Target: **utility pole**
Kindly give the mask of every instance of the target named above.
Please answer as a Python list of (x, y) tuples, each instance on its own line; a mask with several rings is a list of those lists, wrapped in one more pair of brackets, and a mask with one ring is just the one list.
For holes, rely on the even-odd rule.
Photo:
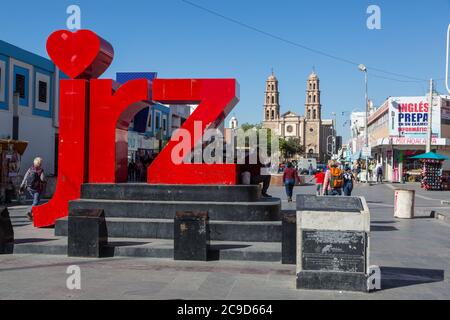
[(337, 122), (336, 113), (334, 112), (332, 113), (333, 117), (333, 136), (332, 153), (334, 157), (337, 153), (336, 146), (337, 128)]
[(427, 139), (426, 152), (428, 153), (432, 151), (432, 137), (433, 139), (432, 132), (432, 125), (433, 117), (432, 119), (433, 107), (433, 83), (433, 79), (431, 79), (430, 82), (429, 102), (428, 115), (428, 120), (427, 135)]
[[(365, 73), (365, 114), (366, 112), (365, 119), (365, 152), (367, 152), (369, 148), (368, 124), (369, 118), (369, 112), (368, 107), (369, 109), (368, 92), (368, 75), (366, 66), (364, 64), (360, 64), (362, 65), (359, 65), (359, 70)], [(367, 153), (365, 157), (366, 163), (366, 183), (369, 183), (369, 156)]]

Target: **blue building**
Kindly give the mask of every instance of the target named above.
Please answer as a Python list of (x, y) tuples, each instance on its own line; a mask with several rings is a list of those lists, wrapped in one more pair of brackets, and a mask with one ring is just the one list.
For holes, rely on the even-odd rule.
[(50, 60), (27, 51), (0, 40), (0, 139), (12, 139), (28, 141), (29, 145), (22, 159), (21, 175), (31, 165), (34, 158), (40, 155), (44, 160), (44, 170), (50, 175), (56, 174), (57, 168), (57, 155), (59, 100), (59, 80), (63, 75)]
[[(129, 133), (129, 152), (130, 158), (133, 158), (136, 152), (141, 151), (149, 152), (153, 154), (158, 153), (164, 143), (170, 139), (172, 131), (171, 128), (171, 115), (169, 107), (159, 104), (153, 104), (149, 103), (148, 107), (139, 112), (135, 117), (130, 126)], [(141, 72), (129, 73), (116, 73), (116, 81), (121, 84), (123, 84), (131, 80), (141, 79), (145, 79), (152, 81), (157, 77), (157, 73), (151, 72), (147, 73)]]

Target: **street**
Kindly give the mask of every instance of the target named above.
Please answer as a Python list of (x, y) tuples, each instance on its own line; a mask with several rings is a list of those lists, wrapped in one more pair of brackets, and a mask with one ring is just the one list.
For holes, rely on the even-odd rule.
[[(279, 300), (304, 299), (450, 299), (450, 224), (428, 217), (433, 209), (446, 210), (440, 201), (449, 199), (448, 192), (425, 192), (416, 185), (356, 185), (354, 196), (365, 196), (372, 214), (370, 264), (381, 267), (382, 277), (382, 290), (369, 294), (321, 291), (295, 290), (295, 266), (287, 266), (276, 263), (225, 261), (215, 261), (204, 263), (174, 261), (170, 259), (129, 258), (81, 259), (68, 258), (62, 255), (10, 255), (0, 256), (0, 299), (274, 299)], [(53, 229), (34, 229), (26, 219), (24, 207), (10, 208), (16, 234), (16, 241), (25, 242), (52, 241)], [(416, 190), (416, 218), (412, 220), (397, 220), (393, 218), (394, 191), (395, 187), (405, 187)], [(70, 265), (79, 266), (81, 271), (81, 290), (69, 290), (65, 284), (69, 276), (66, 272)], [(295, 209), (295, 203), (288, 204), (282, 187), (272, 187), (268, 193), (283, 199), (283, 209)], [(314, 186), (296, 187), (295, 193), (314, 194)]]

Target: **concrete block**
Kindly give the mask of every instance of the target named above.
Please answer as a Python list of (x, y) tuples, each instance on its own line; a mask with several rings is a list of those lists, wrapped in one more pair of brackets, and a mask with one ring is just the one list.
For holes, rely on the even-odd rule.
[(297, 198), (297, 288), (302, 289), (317, 289), (367, 292), (367, 285), (370, 245), (370, 212), (364, 198), (340, 197), (322, 197), (302, 195)]
[(292, 213), (287, 213), (283, 216), (282, 227), (282, 264), (289, 264), (296, 265), (297, 243), (297, 232), (296, 219), (296, 215)]
[(91, 210), (75, 210), (70, 212), (68, 220), (68, 248), (67, 253), (69, 257), (89, 257), (96, 258), (104, 256), (108, 240), (108, 233), (106, 224), (104, 211), (99, 209), (93, 209)]
[(210, 244), (210, 239), (209, 220), (207, 212), (178, 212), (175, 217), (174, 230), (174, 260), (204, 261), (208, 261), (208, 255)]
[(14, 232), (8, 209), (5, 207), (0, 207), (0, 254), (12, 254), (14, 250)]

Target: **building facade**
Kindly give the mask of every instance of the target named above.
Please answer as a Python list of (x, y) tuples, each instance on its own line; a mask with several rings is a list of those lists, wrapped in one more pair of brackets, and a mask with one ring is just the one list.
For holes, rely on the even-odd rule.
[(10, 139), (28, 141), (28, 147), (22, 158), (20, 174), (22, 175), (32, 163), (33, 159), (38, 156), (44, 158), (43, 167), (48, 176), (57, 174), (57, 163), (59, 120), (59, 80), (65, 77), (50, 60), (27, 51), (0, 40), (0, 139)]
[(278, 80), (273, 73), (269, 77), (266, 82), (263, 126), (271, 130), (277, 135), (286, 139), (294, 138), (298, 139), (305, 150), (305, 157), (310, 158), (314, 158), (319, 161), (323, 162), (330, 158), (328, 147), (332, 137), (336, 135), (333, 125), (333, 121), (322, 119), (322, 108), (321, 101), (320, 80), (316, 73), (313, 71), (307, 80), (305, 111), (304, 117), (292, 111), (281, 114), (279, 84)]
[[(160, 152), (163, 145), (170, 139), (172, 132), (172, 118), (171, 109), (167, 106), (150, 102), (141, 102), (147, 104), (147, 107), (138, 112), (130, 124), (128, 136), (129, 160), (133, 159), (146, 153), (152, 156)], [(119, 84), (123, 84), (131, 80), (141, 79), (145, 79), (152, 81), (157, 77), (157, 73), (153, 72), (126, 72), (116, 74), (116, 79)]]

